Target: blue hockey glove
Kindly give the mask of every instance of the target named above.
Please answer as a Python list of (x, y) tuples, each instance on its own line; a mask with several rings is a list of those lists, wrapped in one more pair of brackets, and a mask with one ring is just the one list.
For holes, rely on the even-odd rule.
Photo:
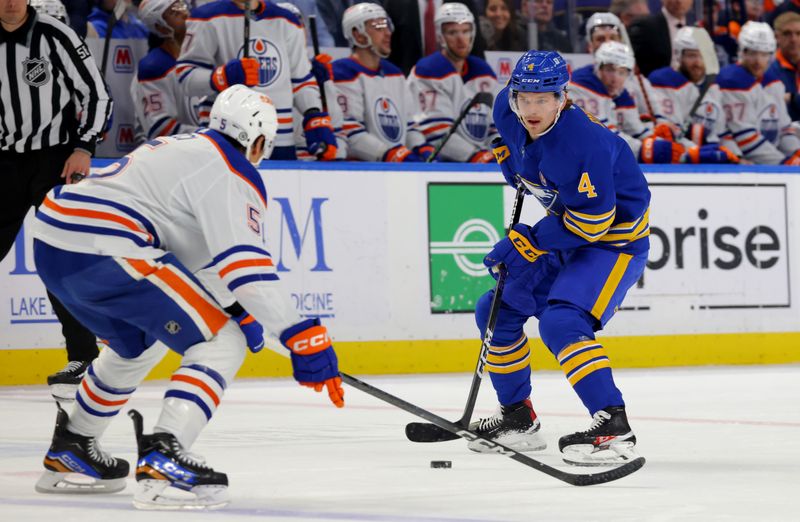
[(725, 164), (739, 164), (739, 158), (731, 151), (726, 147), (715, 144), (710, 144), (706, 145), (690, 147), (682, 157), (682, 163)]
[(398, 145), (385, 152), (382, 158), (382, 161), (387, 162), (424, 162), (423, 158), (403, 145)]
[(242, 84), (248, 86), (256, 86), (259, 82), (259, 75), (260, 65), (258, 60), (254, 58), (248, 57), (249, 58), (234, 59), (229, 61), (224, 65), (219, 66), (213, 71), (210, 79), (212, 87), (216, 92), (221, 92), (233, 85)]
[(436, 149), (433, 146), (425, 144), (426, 145), (421, 145), (413, 148), (413, 153), (415, 153), (423, 162), (427, 162), (430, 157), (432, 156)]
[(310, 111), (305, 114), (303, 121), (303, 127), (308, 149), (313, 154), (317, 155), (321, 160), (330, 161), (335, 159), (337, 150), (337, 144), (330, 118), (327, 112), (322, 112)]
[(291, 351), (291, 360), (293, 368), (293, 377), (303, 386), (310, 387), (319, 392), (326, 387), (330, 399), (336, 407), (344, 407), (344, 394), (338, 369), (338, 361), (326, 329), (320, 322), (318, 318), (305, 320), (285, 330), (280, 336), (281, 343)]
[(530, 236), (530, 226), (518, 223), (513, 227), (508, 236), (500, 240), (484, 258), (483, 263), (490, 269), (490, 273), (495, 277), (493, 268), (502, 263), (505, 267), (510, 277), (518, 277), (535, 262), (538, 257), (546, 252), (535, 247)]
[(245, 311), (240, 314), (232, 317), (233, 320), (236, 321), (246, 338), (248, 348), (253, 353), (258, 353), (265, 347), (263, 332), (263, 327), (248, 313)]
[(640, 151), (640, 160), (642, 163), (655, 164), (679, 163), (682, 156), (686, 148), (682, 145), (669, 140), (653, 137), (649, 137), (642, 140), (642, 145)]
[(507, 161), (510, 157), (510, 148), (503, 142), (502, 138), (498, 137), (491, 142), (491, 151), (501, 169), (501, 171), (508, 184), (515, 188), (517, 187), (517, 175), (512, 171), (511, 162)]
[(321, 53), (312, 58), (311, 63), (311, 71), (321, 90), (324, 83), (333, 79), (332, 64), (332, 57), (326, 53)]

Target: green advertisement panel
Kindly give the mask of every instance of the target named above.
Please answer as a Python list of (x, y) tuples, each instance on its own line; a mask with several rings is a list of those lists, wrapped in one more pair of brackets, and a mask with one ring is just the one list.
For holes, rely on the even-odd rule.
[(431, 312), (436, 313), (473, 312), (478, 298), (495, 284), (482, 262), (484, 257), (502, 236), (504, 229), (504, 203), (503, 196), (504, 184), (429, 183), (428, 188), (429, 257), (430, 268)]

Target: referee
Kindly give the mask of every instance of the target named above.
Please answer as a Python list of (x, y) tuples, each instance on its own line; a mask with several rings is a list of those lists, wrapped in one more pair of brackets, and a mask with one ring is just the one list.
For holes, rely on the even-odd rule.
[[(105, 84), (86, 45), (71, 28), (52, 17), (38, 13), (24, 0), (0, 0), (0, 94), (0, 250), (0, 261), (9, 252), (31, 206), (38, 206), (50, 189), (59, 184), (78, 182), (74, 174), (88, 175), (96, 140), (104, 128), (112, 106)], [(48, 293), (55, 312), (61, 323), (70, 363), (61, 371), (47, 378), (55, 398), (73, 399), (75, 391), (88, 365), (98, 354), (95, 336), (74, 319), (57, 299)]]

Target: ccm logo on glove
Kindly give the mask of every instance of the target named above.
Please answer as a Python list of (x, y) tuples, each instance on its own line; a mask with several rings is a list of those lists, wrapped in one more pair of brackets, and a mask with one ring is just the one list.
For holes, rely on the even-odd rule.
[(332, 345), (331, 340), (327, 334), (327, 330), (324, 326), (318, 325), (301, 332), (287, 340), (286, 344), (295, 354), (310, 355), (326, 349)]

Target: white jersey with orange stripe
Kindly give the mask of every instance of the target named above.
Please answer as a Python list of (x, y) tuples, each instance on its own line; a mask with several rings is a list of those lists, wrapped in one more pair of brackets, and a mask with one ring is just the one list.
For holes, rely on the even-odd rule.
[[(259, 173), (223, 135), (213, 130), (204, 130), (193, 134), (157, 138), (103, 169), (96, 171), (78, 184), (57, 187), (49, 192), (40, 208), (33, 229), (34, 237), (55, 247), (70, 251), (109, 256), (122, 259), (153, 260), (171, 252), (191, 272), (205, 269), (215, 272), (244, 308), (275, 335), (301, 320), (287, 298), (279, 292), (275, 283), (278, 278), (271, 256), (265, 246), (266, 189)], [(187, 165), (197, 166), (187, 172)]]
[(385, 153), (396, 146), (403, 145), (411, 149), (425, 143), (425, 139), (413, 121), (416, 106), (411, 98), (402, 70), (382, 58), (378, 70), (370, 69), (359, 63), (353, 56), (333, 61), (334, 81), (339, 94), (337, 100), (344, 117), (341, 135), (347, 140), (350, 158), (365, 161), (382, 161)]
[(137, 80), (131, 84), (131, 94), (136, 112), (137, 129), (147, 141), (162, 136), (190, 133), (207, 124), (209, 118), (211, 103), (207, 97), (185, 97), (179, 89), (175, 71), (177, 60), (160, 46), (151, 50), (138, 66)]
[[(250, 23), (249, 55), (260, 62), (259, 83), (251, 88), (268, 94), (275, 104), (279, 117), (279, 127), (275, 142), (276, 147), (294, 147), (292, 108), (295, 107), (302, 115), (311, 109), (320, 110), (322, 106), (318, 84), (311, 73), (311, 65), (306, 53), (305, 36), (301, 23), (292, 13), (268, 2), (263, 4)], [(232, 0), (219, 0), (195, 9), (187, 21), (187, 30), (176, 69), (178, 81), (184, 94), (190, 96), (217, 95), (210, 82), (214, 68), (243, 57), (244, 25), (243, 12)]]
[(705, 92), (701, 101), (691, 116), (689, 113), (700, 94), (700, 89), (680, 72), (670, 67), (664, 67), (651, 72), (650, 82), (659, 93), (660, 112), (667, 120), (681, 128), (688, 129), (681, 143), (685, 146), (702, 145), (710, 143), (718, 143), (727, 147), (737, 155), (741, 155), (738, 147), (727, 130), (726, 117), (722, 107), (720, 88), (716, 83), (711, 84)]
[(642, 139), (652, 133), (640, 123), (636, 103), (626, 91), (615, 99), (611, 97), (601, 81), (595, 74), (592, 65), (587, 66), (574, 70), (568, 86), (568, 96), (575, 104), (625, 140), (638, 158)]
[[(428, 143), (435, 146), (441, 141), (470, 100), (479, 92), (496, 93), (498, 85), (495, 74), (487, 63), (478, 57), (470, 56), (466, 59), (462, 71), (456, 71), (452, 63), (440, 51), (419, 60), (409, 75), (408, 82), (412, 97), (416, 102), (417, 114), (415, 118)], [(481, 150), (489, 150), (491, 141), (497, 134), (493, 121), (491, 107), (479, 105), (470, 109), (460, 126), (447, 142), (440, 152), (440, 158), (451, 161), (468, 162), (473, 155)]]
[(800, 139), (794, 133), (783, 96), (786, 91), (781, 81), (769, 71), (761, 80), (757, 79), (741, 65), (733, 64), (722, 68), (717, 79), (720, 88), (723, 107), (726, 114), (728, 128), (746, 159), (761, 164), (779, 164), (785, 157), (800, 149)]

